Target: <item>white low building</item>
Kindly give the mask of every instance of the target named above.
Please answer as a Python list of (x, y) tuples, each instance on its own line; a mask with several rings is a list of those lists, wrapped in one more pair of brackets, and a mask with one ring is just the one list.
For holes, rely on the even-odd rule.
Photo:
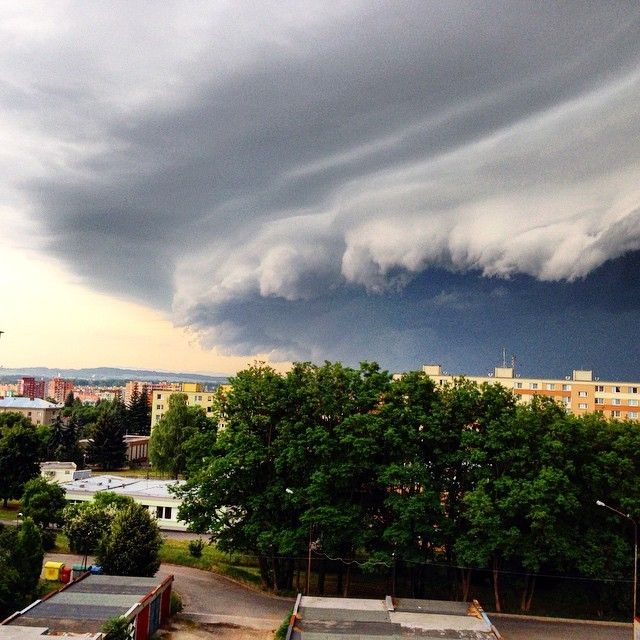
[(97, 493), (107, 491), (130, 497), (136, 502), (146, 507), (157, 520), (160, 528), (164, 530), (185, 531), (187, 527), (186, 523), (178, 520), (178, 509), (182, 501), (169, 491), (169, 487), (181, 484), (182, 481), (170, 480), (146, 479), (108, 475), (99, 475), (62, 484), (66, 492), (66, 499), (70, 502), (82, 502), (92, 500)]
[(60, 484), (82, 479), (86, 479), (90, 477), (92, 472), (88, 469), (78, 470), (76, 464), (72, 462), (47, 461), (40, 464), (41, 475), (49, 481), (60, 483)]

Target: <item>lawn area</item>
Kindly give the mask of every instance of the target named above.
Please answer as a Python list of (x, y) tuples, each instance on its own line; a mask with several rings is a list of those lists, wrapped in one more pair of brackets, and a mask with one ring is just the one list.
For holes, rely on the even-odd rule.
[(156, 479), (166, 479), (164, 480), (172, 479), (170, 475), (164, 473), (154, 469), (136, 468), (131, 469), (112, 471), (94, 471), (94, 475), (102, 474), (106, 474), (115, 476), (143, 478)]
[(199, 558), (192, 556), (189, 551), (189, 540), (166, 539), (160, 550), (161, 562), (193, 567), (221, 574), (254, 585), (260, 585), (260, 575), (253, 558), (239, 554), (228, 554), (220, 551), (212, 545), (205, 545)]
[(20, 510), (20, 502), (16, 501), (9, 501), (7, 508), (1, 507), (2, 503), (0, 501), (0, 520), (16, 520), (18, 514)]

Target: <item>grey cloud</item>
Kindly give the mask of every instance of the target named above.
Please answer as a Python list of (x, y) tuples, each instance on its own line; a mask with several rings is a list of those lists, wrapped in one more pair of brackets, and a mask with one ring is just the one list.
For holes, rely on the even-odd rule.
[[(18, 9), (0, 25), (4, 35), (0, 131), (17, 136), (0, 160), (10, 178), (0, 192), (20, 194), (41, 231), (43, 246), (98, 288), (174, 310), (176, 322), (197, 328), (208, 343), (239, 353), (276, 349), (288, 354), (320, 354), (334, 348), (345, 316), (320, 309), (353, 299), (382, 315), (369, 329), (413, 345), (404, 328), (374, 302), (377, 296), (401, 293), (415, 277), (433, 267), (503, 277), (525, 273), (541, 280), (572, 280), (586, 275), (608, 260), (640, 248), (637, 213), (640, 160), (637, 117), (640, 9), (634, 3), (586, 4), (487, 2), (339, 3), (233, 4), (177, 3), (150, 13), (145, 4), (127, 3), (118, 15), (109, 4), (70, 4), (65, 10), (42, 5), (39, 12)], [(290, 321), (263, 326), (268, 314), (288, 316)], [(326, 330), (307, 316), (311, 307), (327, 325)], [(293, 336), (295, 323), (314, 328)]]

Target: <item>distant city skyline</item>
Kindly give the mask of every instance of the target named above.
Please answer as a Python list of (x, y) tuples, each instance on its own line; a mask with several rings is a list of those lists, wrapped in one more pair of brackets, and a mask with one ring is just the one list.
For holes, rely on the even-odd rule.
[(640, 4), (629, 1), (605, 3), (518, 3), (496, 0), (326, 3), (312, 0), (252, 3), (240, 1), (208, 3), (4, 3), (0, 18), (0, 274), (0, 366), (129, 367), (228, 375), (259, 359), (284, 369), (291, 360), (376, 361), (393, 372), (438, 362), (451, 372), (482, 373), (498, 363), (502, 346), (517, 355), (520, 369), (529, 375), (564, 376), (576, 368), (594, 369), (602, 378), (640, 379), (640, 119)]

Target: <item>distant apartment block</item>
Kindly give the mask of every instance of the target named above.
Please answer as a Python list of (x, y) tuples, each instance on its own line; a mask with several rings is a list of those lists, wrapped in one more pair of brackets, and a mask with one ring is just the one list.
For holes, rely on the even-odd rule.
[(179, 390), (154, 390), (151, 397), (152, 401), (151, 408), (151, 427), (157, 424), (169, 407), (169, 397), (177, 393), (181, 393), (187, 396), (187, 402), (188, 406), (197, 406), (202, 407), (209, 418), (213, 417), (213, 408), (215, 393), (214, 391), (205, 391), (203, 385), (199, 383), (181, 383)]
[(0, 398), (16, 396), (18, 395), (18, 384), (14, 384), (8, 383), (9, 384), (2, 383), (4, 384), (0, 384)]
[(18, 383), (18, 391), (19, 395), (32, 399), (36, 398), (45, 399), (45, 380), (37, 380), (33, 377), (22, 377)]
[(74, 391), (74, 383), (59, 377), (55, 377), (48, 382), (47, 389), (47, 393), (46, 397), (54, 399), (58, 403), (64, 403), (68, 395)]
[(181, 391), (182, 387), (182, 383), (178, 382), (161, 382), (157, 383), (145, 381), (132, 381), (127, 382), (125, 386), (123, 399), (126, 405), (129, 403), (134, 393), (141, 394), (144, 388), (146, 391), (149, 398), (150, 398), (153, 391)]
[[(501, 384), (515, 393), (521, 400), (526, 401), (535, 396), (551, 397), (576, 415), (598, 412), (608, 418), (637, 420), (640, 415), (640, 382), (620, 381), (605, 381), (593, 376), (592, 370), (574, 370), (571, 376), (559, 379), (524, 377), (516, 375), (514, 367), (496, 367), (493, 373), (486, 376), (463, 376), (479, 384), (486, 383)], [(441, 364), (428, 364), (421, 369), (440, 386), (451, 382), (460, 375), (452, 375), (442, 371)]]
[(27, 397), (6, 397), (0, 401), (0, 412), (12, 412), (19, 413), (30, 419), (34, 425), (49, 425), (62, 413), (63, 405), (49, 402), (39, 398), (32, 399)]

